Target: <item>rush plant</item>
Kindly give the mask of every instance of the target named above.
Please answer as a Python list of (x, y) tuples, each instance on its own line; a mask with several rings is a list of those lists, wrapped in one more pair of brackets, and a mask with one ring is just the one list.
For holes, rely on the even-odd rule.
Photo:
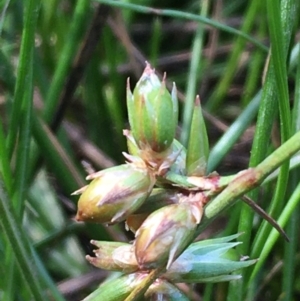
[[(299, 238), (300, 218), (300, 51), (300, 0), (237, 0), (165, 1), (65, 0), (61, 1), (21, 0), (2, 0), (0, 6), (0, 301), (57, 301), (90, 299), (99, 300), (160, 300), (222, 301), (299, 300), (300, 260)], [(88, 172), (88, 182), (81, 160), (95, 167), (99, 172)], [(139, 83), (147, 59), (156, 66), (156, 73), (148, 65)], [(130, 75), (127, 91), (128, 111), (126, 107), (126, 79)], [(278, 233), (284, 234), (283, 229), (287, 232), (289, 244)], [(81, 197), (69, 194), (86, 185), (78, 193)], [(164, 69), (169, 73), (167, 78), (159, 75)], [(258, 204), (277, 222), (267, 216)]]
[[(95, 247), (95, 257), (87, 256), (87, 260), (98, 268), (121, 272), (121, 276), (113, 280), (108, 280), (84, 300), (112, 301), (137, 300), (142, 296), (146, 300), (190, 300), (175, 284), (180, 283), (218, 282), (236, 280), (242, 276), (233, 272), (249, 266), (256, 262), (256, 258), (250, 260), (235, 249), (239, 242), (233, 242), (240, 234), (215, 239), (193, 242), (202, 229), (222, 211), (241, 198), (261, 214), (266, 215), (245, 193), (258, 186), (273, 171), (300, 149), (300, 131), (257, 166), (229, 176), (221, 176), (215, 172), (207, 173), (207, 165), (209, 154), (209, 145), (199, 97), (195, 101), (187, 149), (174, 137), (178, 126), (178, 107), (175, 83), (170, 94), (166, 87), (166, 75), (161, 81), (148, 63), (132, 94), (128, 80), (127, 91), (127, 105), (130, 129), (124, 130), (128, 146), (128, 152), (123, 154), (127, 163), (90, 174), (87, 178), (91, 183), (73, 193), (81, 195), (78, 203), (77, 220), (111, 225), (125, 221), (128, 229), (134, 233), (136, 239), (131, 243), (100, 241), (90, 241)], [(283, 230), (268, 216), (269, 221), (283, 234)]]

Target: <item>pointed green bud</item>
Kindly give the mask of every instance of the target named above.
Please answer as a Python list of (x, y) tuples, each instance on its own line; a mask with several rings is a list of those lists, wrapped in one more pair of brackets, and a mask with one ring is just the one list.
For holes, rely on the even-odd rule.
[(88, 176), (87, 179), (93, 179), (93, 181), (84, 189), (81, 196), (78, 203), (78, 209), (76, 217), (77, 221), (85, 221), (99, 223), (114, 223), (122, 221), (128, 216), (138, 209), (149, 195), (154, 185), (155, 181), (153, 176), (143, 164), (142, 160), (139, 162), (131, 163), (109, 168)]
[(165, 278), (173, 282), (199, 283), (200, 282), (215, 282), (235, 280), (237, 275), (232, 278), (231, 272), (250, 266), (256, 262), (256, 260), (241, 260), (237, 252), (234, 248), (241, 243), (237, 242), (228, 242), (237, 237), (238, 235), (228, 237), (201, 241), (191, 244), (174, 262), (169, 269), (163, 276)]
[(166, 206), (154, 212), (147, 218), (139, 229), (136, 234), (136, 239), (134, 243), (135, 247), (135, 252), (138, 263), (141, 268), (155, 268), (162, 265), (166, 265), (167, 270), (172, 263), (190, 241), (195, 233), (195, 230), (201, 219), (203, 212), (203, 208), (196, 203), (182, 203)]
[(134, 273), (127, 275), (123, 276), (116, 279), (110, 280), (104, 283), (92, 293), (82, 301), (124, 301), (135, 288), (141, 284), (146, 275), (142, 273)]
[(162, 279), (157, 279), (148, 289), (145, 294), (146, 300), (151, 300), (170, 301), (189, 301), (190, 299), (181, 291), (174, 285)]
[(139, 148), (143, 150), (148, 149), (158, 153), (163, 152), (168, 149), (173, 141), (177, 124), (178, 108), (176, 93), (176, 88), (173, 88), (172, 97), (166, 88), (165, 77), (162, 82), (161, 82), (149, 64), (148, 63), (132, 94), (128, 83), (127, 90), (127, 105), (129, 118), (132, 134)]
[(94, 249), (95, 257), (88, 256), (87, 254), (86, 258), (90, 263), (98, 268), (114, 271), (119, 271), (125, 273), (130, 273), (134, 272), (138, 270), (138, 265), (135, 256), (134, 249), (132, 245), (127, 243), (118, 242), (96, 241), (93, 240), (90, 242), (99, 248), (95, 250)]
[(192, 176), (202, 176), (206, 175), (206, 169), (209, 152), (209, 145), (207, 133), (201, 107), (200, 100), (199, 96), (197, 96), (195, 103), (190, 132), (187, 153), (186, 165), (187, 171), (187, 175)]
[(126, 138), (127, 142), (127, 146), (128, 152), (130, 155), (135, 156), (142, 157), (141, 152), (141, 151), (135, 141), (132, 135), (130, 130), (125, 129), (124, 131), (123, 129), (123, 134)]

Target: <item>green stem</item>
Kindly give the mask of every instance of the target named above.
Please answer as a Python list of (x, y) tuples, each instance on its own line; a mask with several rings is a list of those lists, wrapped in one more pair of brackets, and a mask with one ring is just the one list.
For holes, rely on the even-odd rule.
[(287, 160), (300, 149), (300, 130), (286, 142), (277, 149), (268, 157), (256, 167), (238, 173), (236, 177), (215, 199), (206, 206), (203, 219), (197, 232), (200, 233), (205, 227), (211, 221), (222, 211), (235, 203), (238, 199), (238, 198), (252, 189), (262, 181), (273, 171)]
[(296, 268), (294, 259), (297, 255), (298, 238), (299, 220), (298, 222), (299, 210), (299, 206), (295, 206), (295, 210), (288, 219), (287, 229), (286, 229), (288, 237), (289, 237), (291, 242), (284, 244), (284, 259), (282, 283), (282, 290), (284, 293), (284, 301), (292, 300), (293, 296), (294, 281), (295, 273)]

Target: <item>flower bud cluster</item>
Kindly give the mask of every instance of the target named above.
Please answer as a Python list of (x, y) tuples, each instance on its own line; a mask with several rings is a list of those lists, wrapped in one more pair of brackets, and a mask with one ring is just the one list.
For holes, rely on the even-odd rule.
[[(211, 278), (224, 280), (224, 274), (231, 279), (227, 274), (241, 266), (238, 261), (220, 259), (222, 255), (236, 245), (223, 242), (209, 245), (208, 252), (215, 248), (213, 255), (207, 256), (213, 261), (214, 267), (219, 264), (219, 273), (214, 273), (206, 267), (207, 274), (197, 274), (201, 262), (199, 252), (203, 245), (187, 247), (195, 237), (197, 227), (201, 221), (204, 205), (220, 191), (219, 175), (206, 175), (206, 166), (208, 155), (208, 140), (199, 99), (196, 99), (191, 128), (191, 133), (187, 150), (175, 137), (178, 115), (178, 107), (175, 84), (170, 94), (166, 87), (166, 75), (161, 82), (148, 63), (132, 94), (128, 81), (127, 92), (127, 102), (130, 130), (124, 130), (128, 147), (128, 153), (123, 153), (127, 163), (89, 175), (87, 179), (93, 181), (73, 194), (81, 194), (78, 204), (77, 221), (111, 224), (126, 221), (127, 228), (135, 234), (135, 240), (130, 244), (124, 243), (91, 241), (98, 248), (94, 251), (95, 257), (87, 256), (87, 260), (96, 267), (128, 274), (128, 277), (124, 276), (122, 281), (110, 286), (120, 285), (122, 293), (119, 297), (115, 296), (113, 300), (123, 300), (150, 270), (163, 267), (166, 272), (163, 278), (159, 278), (151, 285), (146, 294), (145, 298), (159, 298), (164, 301), (163, 296), (168, 296), (169, 299), (182, 293), (172, 283), (191, 279), (196, 282)], [(91, 295), (87, 300), (110, 300), (102, 294), (110, 287), (106, 282), (105, 289)], [(221, 269), (225, 263), (226, 269)]]

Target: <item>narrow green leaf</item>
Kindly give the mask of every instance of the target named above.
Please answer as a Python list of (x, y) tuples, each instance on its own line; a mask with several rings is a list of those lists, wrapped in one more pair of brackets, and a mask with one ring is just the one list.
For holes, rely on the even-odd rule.
[(214, 171), (215, 169), (228, 152), (248, 127), (255, 117), (257, 113), (261, 99), (261, 92), (259, 91), (246, 108), (239, 116), (230, 127), (226, 132), (219, 140), (215, 145), (211, 151), (209, 157), (208, 162), (207, 173)]
[(60, 55), (54, 75), (46, 98), (44, 111), (43, 116), (46, 123), (50, 122), (58, 103), (60, 94), (62, 91), (68, 71), (70, 70), (73, 59), (75, 57), (76, 53), (75, 49), (78, 49), (79, 45), (79, 41), (81, 36), (82, 30), (86, 21), (86, 14), (89, 8), (90, 2), (85, 0), (77, 0), (75, 8), (74, 13), (70, 27), (68, 37), (68, 42), (64, 44), (64, 47)]
[(12, 204), (4, 188), (2, 180), (0, 180), (0, 217), (1, 215), (0, 223), (2, 230), (6, 237), (11, 247), (11, 249), (15, 256), (16, 260), (18, 264), (24, 280), (27, 284), (27, 286), (32, 295), (33, 299), (38, 301), (49, 300), (45, 295), (45, 293), (42, 289), (37, 276), (36, 266), (35, 265), (31, 258), (32, 256), (30, 249), (30, 247), (25, 234), (21, 226), (18, 222), (18, 220), (11, 205)]
[[(280, 234), (274, 229), (272, 229), (270, 234), (268, 235), (267, 239), (265, 239), (263, 248), (261, 251), (259, 260), (253, 271), (251, 275), (250, 280), (251, 281), (257, 274), (266, 260), (268, 255), (272, 249), (275, 243), (278, 239)], [(290, 217), (298, 204), (299, 204), (300, 200), (300, 184), (298, 184), (292, 195), (288, 201), (279, 218), (278, 219), (278, 223), (283, 229), (288, 221), (289, 221)]]
[[(241, 37), (238, 37), (234, 44), (233, 48), (230, 52), (230, 56), (227, 61), (225, 69), (226, 71), (226, 76), (221, 77), (221, 79), (216, 88), (213, 92), (206, 104), (206, 109), (210, 111), (214, 111), (221, 105), (222, 101), (228, 90), (234, 76), (242, 54), (245, 46), (246, 40)], [(261, 7), (263, 3), (259, 0), (253, 0), (255, 1), (250, 1), (246, 10), (246, 14), (243, 18), (243, 23), (241, 28), (241, 32), (248, 34), (253, 26), (254, 23), (258, 20), (263, 23), (263, 20), (256, 18)]]
[(230, 27), (221, 23), (205, 17), (192, 14), (180, 11), (165, 9), (157, 9), (149, 7), (134, 4), (130, 3), (110, 0), (94, 0), (95, 2), (99, 2), (105, 4), (116, 7), (130, 9), (140, 13), (149, 14), (156, 14), (162, 16), (166, 16), (176, 18), (191, 20), (203, 23), (235, 35), (240, 36), (247, 40), (251, 42), (258, 47), (265, 51), (269, 50), (264, 45), (255, 39), (248, 35), (232, 27)]
[(3, 180), (5, 184), (6, 189), (7, 189), (9, 194), (11, 195), (12, 191), (12, 185), (13, 179), (9, 163), (9, 158), (5, 144), (6, 141), (5, 136), (3, 129), (2, 123), (0, 122), (0, 169), (0, 174), (2, 174)]
[[(199, 79), (201, 60), (201, 55), (203, 47), (204, 32), (204, 28), (203, 24), (198, 24), (197, 30), (193, 42), (192, 55), (190, 63), (190, 68), (187, 81), (186, 95), (184, 108), (183, 113), (183, 118), (181, 136), (180, 142), (185, 146), (188, 144), (190, 135), (191, 123), (193, 112), (195, 95), (197, 94), (197, 83)], [(200, 17), (206, 18), (208, 11), (209, 5), (209, 1), (206, 0), (201, 2)]]
[(65, 188), (67, 193), (71, 194), (72, 192), (85, 185), (85, 181), (84, 181), (82, 176), (74, 165), (72, 161), (58, 141), (56, 137), (52, 133), (49, 129), (44, 122), (37, 117), (33, 115), (32, 121), (33, 125), (32, 130), (35, 138), (39, 146), (42, 151), (47, 162), (51, 168), (59, 178), (61, 183)]
[(32, 84), (28, 82), (27, 73), (31, 68), (34, 43), (34, 37), (37, 18), (38, 14), (39, 0), (32, 0), (27, 2), (26, 2), (24, 18), (24, 25), (21, 44), (20, 52), (20, 56), (17, 74), (17, 79), (15, 87), (14, 98), (9, 130), (6, 145), (8, 149), (9, 158), (10, 156), (11, 158), (16, 139), (19, 129), (19, 121), (21, 114), (23, 98), (23, 94), (28, 88), (28, 84)]

